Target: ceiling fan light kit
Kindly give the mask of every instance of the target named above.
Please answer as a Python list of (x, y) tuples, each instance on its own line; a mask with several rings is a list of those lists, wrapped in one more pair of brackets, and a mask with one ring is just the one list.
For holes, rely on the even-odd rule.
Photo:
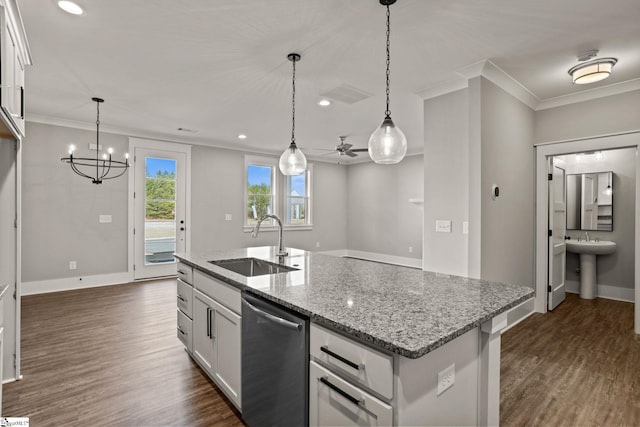
[(95, 97), (91, 99), (96, 103), (97, 112), (96, 125), (96, 158), (80, 157), (74, 157), (75, 146), (71, 145), (69, 149), (69, 156), (61, 158), (61, 161), (70, 165), (71, 169), (77, 174), (85, 178), (91, 179), (93, 184), (102, 184), (103, 180), (116, 178), (122, 176), (130, 166), (128, 162), (128, 153), (124, 154), (124, 161), (112, 160), (113, 149), (109, 148), (100, 159), (99, 127), (100, 123), (99, 116), (99, 105), (105, 100)]
[(568, 74), (571, 75), (574, 84), (587, 84), (597, 82), (608, 78), (611, 74), (613, 66), (617, 64), (617, 59), (612, 57), (592, 59), (597, 55), (598, 50), (593, 49), (585, 52), (577, 57), (581, 62), (568, 70)]
[(300, 175), (305, 172), (307, 166), (307, 162), (306, 158), (299, 148), (297, 148), (295, 141), (295, 63), (300, 60), (301, 56), (296, 53), (291, 53), (286, 56), (293, 63), (292, 82), (292, 125), (291, 142), (289, 146), (282, 154), (279, 161), (279, 168), (283, 175), (293, 176)]
[(374, 162), (380, 164), (394, 164), (400, 162), (405, 156), (407, 149), (407, 140), (401, 129), (396, 126), (391, 119), (390, 106), (390, 11), (389, 6), (395, 3), (397, 0), (380, 0), (380, 4), (386, 7), (386, 104), (385, 117), (381, 125), (372, 134), (369, 139), (368, 146), (369, 155)]

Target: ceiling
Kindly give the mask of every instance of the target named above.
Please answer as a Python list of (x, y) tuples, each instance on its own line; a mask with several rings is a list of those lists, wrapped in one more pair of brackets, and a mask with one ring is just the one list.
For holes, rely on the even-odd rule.
[[(303, 55), (296, 67), (296, 141), (308, 157), (319, 156), (339, 143), (338, 136), (346, 135), (355, 148), (366, 147), (369, 135), (383, 121), (385, 106), (385, 9), (375, 0), (234, 0), (226, 3), (208, 0), (76, 0), (87, 12), (82, 16), (69, 15), (58, 8), (54, 0), (19, 1), (34, 64), (26, 70), (26, 120), (91, 127), (95, 125), (95, 106), (90, 97), (97, 96), (106, 99), (101, 108), (101, 129), (125, 134), (277, 154), (289, 145), (291, 134), (291, 62), (286, 59), (290, 51)], [(640, 78), (640, 2), (636, 0), (400, 0), (391, 7), (391, 112), (395, 123), (407, 134), (410, 154), (423, 151), (422, 93), (461, 78), (458, 71), (487, 59), (508, 74), (540, 101)], [(590, 85), (573, 85), (566, 71), (577, 62), (577, 55), (588, 48), (600, 49), (599, 57), (616, 57), (619, 61), (608, 80)], [(367, 98), (353, 103), (336, 101), (324, 108), (317, 105), (323, 94), (338, 91), (339, 98), (346, 89), (355, 90)], [(244, 141), (236, 138), (241, 132), (249, 137)], [(339, 159), (336, 153), (323, 159)]]

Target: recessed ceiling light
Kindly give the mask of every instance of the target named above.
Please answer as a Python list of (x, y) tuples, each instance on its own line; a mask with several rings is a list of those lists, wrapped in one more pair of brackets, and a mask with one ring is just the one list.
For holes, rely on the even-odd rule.
[(330, 106), (332, 102), (327, 99), (321, 99), (318, 103), (318, 105), (323, 107)]
[(243, 139), (247, 139), (247, 135), (243, 134), (239, 134), (238, 137), (238, 139), (245, 140)]
[(84, 10), (77, 4), (71, 1), (65, 0), (61, 0), (57, 2), (58, 7), (59, 7), (66, 12), (75, 15), (80, 15), (84, 14)]

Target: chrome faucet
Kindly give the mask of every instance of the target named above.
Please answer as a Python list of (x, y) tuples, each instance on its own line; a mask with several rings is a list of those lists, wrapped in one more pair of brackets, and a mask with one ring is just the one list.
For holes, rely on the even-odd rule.
[(254, 227), (251, 234), (252, 238), (256, 238), (258, 235), (261, 223), (266, 219), (270, 218), (276, 220), (279, 230), (279, 240), (278, 244), (279, 250), (277, 255), (281, 257), (289, 255), (284, 249), (283, 246), (283, 241), (282, 237), (283, 229), (281, 219), (277, 215), (271, 214), (264, 214), (259, 218), (257, 223)]

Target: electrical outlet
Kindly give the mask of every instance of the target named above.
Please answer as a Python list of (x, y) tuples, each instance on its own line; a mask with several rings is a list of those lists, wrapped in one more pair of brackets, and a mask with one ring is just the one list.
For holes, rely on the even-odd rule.
[(410, 253), (414, 252), (413, 251), (413, 247), (411, 246), (409, 246), (408, 251)]
[(320, 242), (318, 242), (320, 241), (316, 242), (316, 248), (319, 248), (320, 246)]
[(77, 265), (76, 261), (69, 261), (69, 270), (76, 270), (77, 266)]
[(111, 223), (112, 221), (112, 216), (110, 215), (99, 215), (99, 223)]
[(227, 221), (231, 221), (232, 219), (232, 214), (225, 214), (225, 220)]
[(468, 221), (464, 221), (462, 224), (462, 233), (468, 235), (469, 233), (469, 223)]
[(451, 364), (450, 366), (443, 370), (438, 373), (437, 394), (438, 396), (448, 389), (454, 385), (455, 381), (455, 364)]
[(445, 233), (451, 233), (451, 220), (436, 220), (436, 232)]

